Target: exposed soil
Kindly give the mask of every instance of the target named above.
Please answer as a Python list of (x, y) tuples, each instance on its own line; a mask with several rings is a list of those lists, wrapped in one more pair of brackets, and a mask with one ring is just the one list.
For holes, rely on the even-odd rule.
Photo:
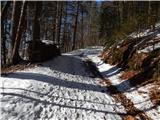
[(36, 66), (39, 66), (41, 64), (37, 63), (32, 64), (28, 62), (24, 62), (26, 63), (16, 64), (18, 65), (13, 65), (9, 67), (2, 67), (1, 70), (1, 75), (3, 76), (7, 76), (9, 74), (14, 72), (18, 70), (23, 70), (27, 68), (32, 68)]
[(154, 106), (156, 106), (160, 105), (160, 81), (155, 82), (152, 86), (155, 86), (150, 88), (150, 94), (149, 92), (150, 98)]
[(137, 74), (139, 72), (136, 71), (130, 70), (128, 71), (124, 71), (120, 77), (122, 79), (126, 80), (131, 78)]

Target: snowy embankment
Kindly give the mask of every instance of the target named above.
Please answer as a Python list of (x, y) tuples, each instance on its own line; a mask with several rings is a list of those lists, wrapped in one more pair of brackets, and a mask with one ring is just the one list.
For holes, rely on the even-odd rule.
[[(148, 53), (156, 49), (160, 48), (160, 42), (157, 43), (153, 45), (148, 46), (145, 48), (139, 51), (139, 52)], [(154, 39), (157, 40), (155, 39), (160, 40), (160, 32), (159, 35), (158, 33)], [(153, 39), (152, 41), (154, 41)]]
[[(151, 29), (143, 30), (145, 31), (138, 33), (134, 32), (128, 36), (132, 37), (130, 38), (146, 37), (146, 38), (150, 36), (154, 37), (152, 38), (151, 38), (149, 42), (150, 42), (150, 44), (151, 45), (148, 45), (143, 49), (138, 51), (139, 53), (143, 52), (144, 53), (148, 53), (156, 49), (160, 48), (160, 26), (159, 22), (156, 26), (155, 30), (153, 32)], [(141, 43), (136, 44), (136, 46), (139, 45), (147, 39), (145, 39), (140, 42)], [(152, 41), (153, 43), (152, 44), (151, 44)], [(154, 43), (155, 42), (155, 45)]]
[(152, 103), (149, 96), (149, 91), (148, 89), (152, 86), (145, 86), (131, 87), (129, 81), (120, 79), (121, 74), (120, 71), (121, 68), (117, 68), (116, 66), (112, 66), (103, 62), (100, 57), (93, 55), (89, 55), (88, 57), (94, 62), (99, 70), (103, 75), (104, 76), (108, 78), (112, 84), (113, 85), (115, 85), (119, 91), (120, 91), (129, 99), (134, 103), (134, 106), (140, 110), (144, 111), (146, 114), (148, 116), (154, 120), (160, 120), (160, 106), (155, 107)]
[(91, 78), (91, 73), (84, 67), (83, 60), (88, 56), (92, 56), (92, 55), (96, 57), (98, 53), (103, 49), (98, 47), (96, 48), (91, 48), (78, 50), (71, 53), (65, 54), (54, 59), (44, 63), (40, 66), (23, 70), (1, 77), (1, 83), (0, 87), (1, 97), (1, 114), (0, 119), (3, 120), (76, 120), (122, 120), (121, 114), (126, 114), (124, 107), (119, 103), (114, 100), (107, 92), (106, 87), (101, 86), (98, 78)]

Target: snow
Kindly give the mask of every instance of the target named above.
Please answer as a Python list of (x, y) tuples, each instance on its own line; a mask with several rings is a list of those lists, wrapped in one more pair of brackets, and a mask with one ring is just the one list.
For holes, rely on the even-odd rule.
[(138, 33), (136, 32), (131, 33), (129, 36), (133, 38), (141, 37), (148, 36), (148, 35), (154, 33), (149, 30), (151, 29), (147, 29), (143, 31)]
[(152, 45), (148, 46), (145, 48), (141, 50), (138, 51), (140, 52), (147, 53), (159, 48), (160, 48), (160, 42), (154, 45), (155, 46)]
[[(141, 52), (147, 53), (159, 48), (160, 48), (160, 42), (157, 43), (153, 45), (148, 46), (145, 48), (141, 50), (138, 51)], [(156, 39), (160, 39), (160, 34), (157, 34), (155, 38)]]
[(54, 44), (54, 41), (48, 40), (42, 40), (42, 42), (48, 45), (53, 44)]
[(159, 22), (157, 23), (156, 23), (155, 27), (160, 27), (160, 22)]
[[(0, 85), (1, 99), (1, 114), (0, 119), (5, 120), (26, 120), (30, 119), (32, 120), (36, 119), (43, 120), (100, 120), (106, 119), (115, 120), (122, 120), (120, 113), (125, 113), (125, 109), (121, 104), (117, 102), (107, 93), (107, 89), (99, 84), (100, 78), (91, 78), (90, 75), (91, 74), (84, 66), (83, 61), (88, 54), (92, 54), (99, 53), (101, 48), (91, 47), (84, 50), (75, 51), (71, 53), (63, 54), (63, 55), (46, 62), (42, 63), (42, 66), (38, 66), (34, 68), (27, 69), (20, 71), (16, 71), (16, 72), (5, 77), (1, 77), (2, 84)], [(106, 91), (105, 93), (101, 91)], [(82, 56), (79, 54), (83, 54)]]
[[(154, 106), (150, 100), (148, 88), (150, 87), (148, 86), (142, 86), (138, 88), (132, 87), (131, 86), (129, 82), (121, 79), (120, 78), (121, 73), (120, 72), (121, 68), (117, 68), (116, 66), (112, 66), (103, 62), (100, 57), (96, 56), (89, 56), (89, 57), (97, 66), (97, 67), (99, 70), (103, 75), (103, 76), (108, 77), (108, 78), (112, 84), (116, 86), (118, 90), (124, 93), (124, 95), (133, 102), (135, 107), (141, 110), (142, 110), (150, 117), (154, 120), (159, 120), (160, 118), (160, 110), (159, 108), (160, 106), (157, 106), (155, 109)], [(138, 91), (142, 91), (141, 93)]]
[(158, 107), (154, 108), (154, 106), (150, 100), (149, 93), (148, 89), (145, 87), (141, 87), (136, 90), (134, 90), (130, 92), (125, 92), (125, 94), (127, 97), (128, 98), (132, 100), (135, 106), (136, 107), (141, 110), (142, 110), (149, 116), (154, 120), (159, 120), (160, 118), (160, 113), (159, 113), (160, 111), (158, 111)]
[[(153, 45), (148, 46), (145, 48), (141, 50), (138, 51), (141, 52), (147, 53), (159, 48), (160, 48), (160, 42), (157, 43)], [(156, 40), (160, 39), (160, 34), (157, 34), (155, 38), (153, 39), (158, 39)]]
[[(160, 25), (159, 27), (160, 23), (157, 23), (156, 26), (156, 30), (155, 31), (151, 31), (151, 29), (147, 29), (139, 33), (135, 32), (131, 33), (129, 36), (133, 38), (142, 37), (148, 36), (152, 34), (156, 34), (155, 35), (154, 39), (156, 40), (160, 39), (160, 35), (159, 30), (160, 32), (159, 28), (160, 30)], [(143, 49), (138, 51), (140, 54), (142, 52), (147, 53), (153, 51), (155, 49), (160, 48), (160, 42), (156, 43), (153, 47), (153, 45), (147, 46), (147, 47)], [(139, 45), (145, 41), (145, 39), (143, 40), (139, 43), (135, 45), (135, 47)], [(119, 47), (118, 45), (117, 48)], [(154, 41), (153, 39), (152, 41)]]
[(129, 37), (135, 38), (140, 37), (144, 37), (150, 35), (154, 33), (159, 33), (160, 27), (160, 23), (157, 23), (155, 26), (155, 30), (154, 31), (150, 29), (144, 29), (143, 31), (139, 32), (134, 32), (129, 35)]
[(94, 47), (88, 47), (85, 49), (81, 49), (67, 53), (63, 54), (63, 55), (46, 62), (42, 63), (42, 66), (38, 66), (34, 68), (27, 69), (20, 71), (18, 71), (5, 77), (1, 77), (1, 83), (0, 87), (1, 97), (1, 114), (0, 119), (5, 120), (26, 120), (30, 119), (47, 120), (103, 120), (120, 120), (123, 118), (118, 114), (126, 113), (125, 108), (118, 102), (114, 100), (114, 98), (109, 95), (106, 87), (99, 84), (100, 80), (99, 78), (90, 78), (91, 74), (84, 66), (83, 60), (87, 59), (91, 59), (95, 64), (104, 77), (108, 78), (112, 84), (116, 86), (118, 90), (124, 93), (128, 99), (130, 99), (138, 109), (142, 110), (150, 117), (154, 120), (160, 120), (160, 106), (152, 109), (153, 105), (150, 100), (148, 93), (148, 86), (144, 86), (137, 88), (131, 87), (128, 81), (122, 80), (119, 78), (121, 74), (121, 68), (117, 68), (116, 66), (112, 66), (103, 62), (99, 56), (100, 52), (104, 49), (100, 46), (96, 46)]

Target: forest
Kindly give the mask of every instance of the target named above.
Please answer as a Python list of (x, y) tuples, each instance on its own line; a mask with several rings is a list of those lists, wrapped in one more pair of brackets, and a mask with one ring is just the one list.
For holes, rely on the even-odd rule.
[(22, 119), (25, 120), (31, 119), (36, 120), (101, 120), (160, 120), (160, 1), (103, 1), (99, 0), (95, 1), (23, 1), (1, 1), (1, 81), (0, 86), (1, 112), (0, 119), (5, 120), (13, 119), (18, 120)]

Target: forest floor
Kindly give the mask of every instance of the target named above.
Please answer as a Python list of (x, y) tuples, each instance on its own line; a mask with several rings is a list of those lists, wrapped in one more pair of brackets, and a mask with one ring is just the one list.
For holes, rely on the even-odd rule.
[[(58, 57), (38, 65), (34, 65), (25, 69), (17, 69), (11, 73), (8, 73), (1, 77), (0, 91), (1, 93), (0, 97), (1, 99), (1, 114), (0, 119), (3, 120), (76, 120), (135, 120), (146, 120), (150, 120), (151, 119), (156, 120), (160, 120), (160, 106), (154, 106), (149, 96), (149, 88), (154, 87), (150, 85), (135, 87), (131, 87), (129, 82), (127, 80), (123, 80), (119, 77), (122, 74), (121, 69), (110, 65), (103, 62), (99, 56), (99, 54), (103, 49), (103, 47), (94, 47), (88, 47), (90, 48), (76, 50), (69, 53), (65, 53)], [(87, 66), (87, 61), (91, 61), (91, 65)], [(94, 66), (93, 68), (92, 63)]]

